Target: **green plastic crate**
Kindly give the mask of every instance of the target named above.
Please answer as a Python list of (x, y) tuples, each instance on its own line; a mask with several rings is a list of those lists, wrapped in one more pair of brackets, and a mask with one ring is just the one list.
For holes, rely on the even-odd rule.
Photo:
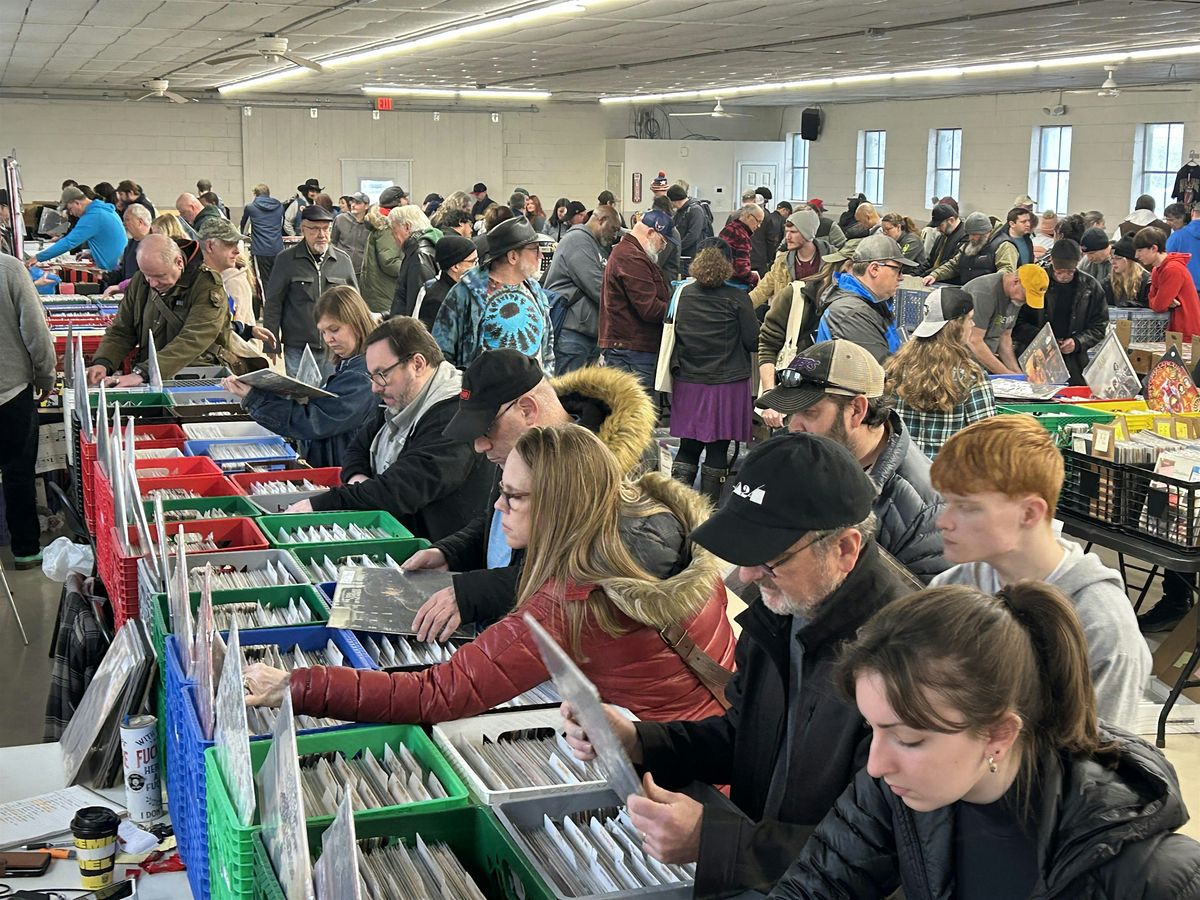
[[(310, 584), (243, 588), (213, 592), (213, 607), (232, 603), (256, 601), (262, 606), (278, 607), (285, 606), (290, 598), (300, 596), (315, 616), (312, 622), (302, 624), (320, 625), (328, 622), (329, 610), (320, 592)], [(170, 626), (168, 601), (166, 593), (156, 594), (153, 600), (153, 621), (155, 646), (160, 652), (167, 634), (174, 633)], [(191, 592), (190, 597), (193, 613), (198, 613), (201, 592)], [(300, 627), (291, 625), (287, 626), (260, 626), (265, 628), (280, 627)], [(160, 636), (157, 631), (161, 623), (163, 630)]]
[(1054, 432), (1066, 425), (1077, 424), (1106, 424), (1114, 418), (1113, 413), (1093, 409), (1086, 406), (1058, 403), (1033, 403), (1031, 404), (997, 404), (996, 411), (999, 415), (1020, 414), (1028, 414), (1034, 417), (1049, 431)]
[[(348, 556), (365, 556), (381, 559), (387, 554), (397, 563), (401, 563), (416, 552), (431, 546), (428, 540), (414, 538), (384, 541), (367, 541), (323, 544), (295, 545), (277, 548), (285, 549), (295, 557), (306, 571), (309, 562), (327, 557), (335, 561), (340, 558)], [(322, 578), (322, 582), (328, 579)]]
[[(487, 897), (508, 900), (553, 900), (554, 895), (540, 881), (521, 852), (504, 831), (490, 810), (480, 807), (469, 807), (436, 813), (381, 819), (370, 822), (356, 822), (356, 835), (359, 839), (393, 837), (403, 839), (412, 847), (417, 833), (427, 840), (447, 843)], [(253, 840), (255, 854), (254, 900), (286, 900), (260, 836), (256, 834)], [(309, 825), (309, 849), (315, 859), (319, 854), (324, 827)]]
[[(219, 509), (229, 517), (258, 517), (262, 515), (262, 510), (244, 496), (229, 496), (227, 497), (191, 498), (167, 500), (163, 501), (164, 511), (184, 509), (205, 511)], [(153, 523), (155, 512), (154, 501), (143, 501), (148, 521)]]
[[(115, 390), (105, 390), (106, 404), (110, 406), (119, 402), (123, 409), (127, 407), (161, 407), (171, 409), (174, 405), (170, 395), (164, 392), (130, 392)], [(99, 392), (89, 392), (89, 403), (93, 408), (98, 406), (99, 398)]]
[[(358, 812), (355, 816), (356, 825), (464, 807), (469, 803), (466, 787), (419, 725), (387, 725), (354, 728), (297, 736), (299, 755), (340, 750), (349, 757), (368, 746), (378, 757), (386, 743), (394, 748), (403, 742), (419, 762), (437, 776), (449, 796), (445, 798)], [(253, 836), (261, 830), (258, 823), (243, 827), (238, 820), (217, 761), (215, 747), (205, 752), (206, 799), (210, 866), (210, 897), (214, 900), (247, 900), (254, 896), (254, 859)], [(252, 770), (258, 772), (273, 741), (252, 741), (250, 748)], [(309, 824), (325, 829), (332, 821), (333, 816), (310, 817)]]
[(269, 515), (261, 516), (258, 524), (273, 547), (284, 549), (325, 546), (324, 542), (283, 542), (279, 536), (281, 528), (290, 534), (298, 529), (319, 526), (331, 527), (336, 525), (346, 527), (352, 524), (365, 527), (382, 528), (388, 537), (368, 539), (359, 543), (374, 543), (394, 539), (414, 539), (413, 535), (390, 514), (383, 511), (339, 511), (322, 513)]

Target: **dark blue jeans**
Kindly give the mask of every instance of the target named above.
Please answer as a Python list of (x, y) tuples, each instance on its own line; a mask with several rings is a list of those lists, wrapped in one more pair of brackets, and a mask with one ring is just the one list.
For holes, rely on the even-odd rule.
[(555, 345), (555, 374), (560, 375), (594, 364), (600, 359), (600, 353), (596, 338), (576, 331), (564, 328), (560, 332)]
[(658, 352), (628, 350), (606, 349), (603, 352), (604, 365), (615, 369), (633, 374), (647, 393), (654, 407), (656, 414), (662, 410), (662, 396), (654, 388), (658, 357)]

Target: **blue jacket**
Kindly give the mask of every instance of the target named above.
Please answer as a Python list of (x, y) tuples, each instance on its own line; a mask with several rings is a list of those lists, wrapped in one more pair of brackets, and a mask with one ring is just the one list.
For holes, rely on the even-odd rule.
[(549, 313), (550, 298), (537, 280), (527, 279), (521, 288), (511, 287), (487, 296), (489, 270), (477, 267), (466, 272), (442, 302), (432, 333), (447, 360), (457, 367), (466, 368), (485, 350), (511, 348), (539, 360), (545, 373), (553, 374), (553, 336)]
[(240, 228), (244, 230), (248, 220), (252, 226), (251, 237), (251, 254), (255, 256), (275, 256), (283, 251), (282, 231), (283, 225), (283, 206), (279, 200), (268, 195), (259, 195), (249, 204), (244, 207)]
[(374, 413), (379, 402), (372, 393), (364, 355), (360, 354), (339, 362), (333, 373), (325, 381), (321, 387), (339, 396), (335, 398), (313, 398), (304, 403), (254, 388), (243, 401), (243, 406), (256, 422), (281, 435), (309, 442), (305, 459), (315, 467), (341, 466), (344, 454), (357, 432)]
[(104, 270), (115, 269), (121, 262), (127, 239), (123, 223), (112, 205), (100, 200), (92, 200), (75, 226), (62, 238), (37, 254), (36, 259), (41, 262), (51, 260), (86, 243), (97, 267)]
[(894, 318), (891, 300), (881, 301), (850, 273), (841, 273), (835, 276), (835, 287), (824, 307), (815, 337), (816, 343), (839, 338), (847, 339), (867, 349), (880, 363), (899, 348), (901, 341)]
[(1192, 219), (1180, 230), (1172, 233), (1167, 240), (1166, 252), (1191, 253), (1191, 258), (1186, 265), (1192, 277), (1194, 283), (1200, 286), (1200, 219)]

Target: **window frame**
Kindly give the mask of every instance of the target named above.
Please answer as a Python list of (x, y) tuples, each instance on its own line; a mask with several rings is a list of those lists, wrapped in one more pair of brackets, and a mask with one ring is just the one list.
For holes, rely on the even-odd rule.
[[(887, 131), (883, 129), (868, 129), (858, 131), (858, 145), (856, 175), (856, 192), (866, 195), (867, 201), (878, 207), (884, 203), (886, 166), (886, 145)], [(875, 159), (875, 165), (870, 164), (873, 154)]]
[[(1183, 162), (1183, 149), (1186, 126), (1183, 121), (1167, 122), (1149, 122), (1138, 125), (1135, 135), (1133, 176), (1131, 182), (1130, 209), (1135, 205), (1137, 197), (1147, 193), (1155, 198), (1160, 211), (1172, 202), (1171, 193), (1176, 175)], [(1152, 129), (1167, 127), (1167, 140), (1163, 158), (1163, 168), (1152, 168), (1150, 164), (1156, 142), (1152, 137)], [(1150, 183), (1155, 179), (1162, 179), (1158, 185)], [(1177, 150), (1172, 161), (1172, 148)]]
[[(788, 186), (791, 193), (789, 198), (795, 201), (805, 201), (809, 195), (808, 189), (810, 164), (810, 142), (804, 139), (799, 131), (789, 135), (788, 158), (788, 167), (789, 173)], [(801, 189), (797, 192), (796, 185), (796, 178), (799, 173), (802, 180)], [(797, 165), (797, 145), (801, 150), (802, 164)]]
[[(1029, 193), (1042, 209), (1053, 209), (1061, 215), (1067, 213), (1069, 201), (1069, 185), (1073, 144), (1073, 127), (1069, 125), (1034, 126), (1031, 143)], [(1047, 143), (1046, 138), (1051, 133), (1057, 133), (1057, 153), (1053, 161), (1042, 156)], [(1048, 178), (1053, 178), (1054, 184), (1053, 192), (1048, 189)]]

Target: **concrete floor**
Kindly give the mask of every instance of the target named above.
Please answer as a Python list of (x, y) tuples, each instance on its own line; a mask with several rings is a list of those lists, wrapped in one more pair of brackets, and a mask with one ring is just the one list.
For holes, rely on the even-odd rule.
[[(10, 549), (1, 547), (0, 558), (30, 640), (29, 647), (24, 646), (6, 595), (0, 593), (0, 747), (41, 742), (45, 704), (50, 671), (49, 646), (62, 586), (47, 579), (39, 569), (20, 572), (13, 570)], [(1200, 840), (1200, 734), (1168, 736), (1166, 754), (1179, 773), (1186, 803), (1195, 816), (1182, 831)], [(730, 615), (735, 617), (745, 607), (731, 594)], [(1102, 550), (1101, 555), (1109, 565), (1116, 566), (1115, 556)], [(1150, 607), (1158, 598), (1157, 586), (1147, 598), (1146, 607)], [(0, 773), (0, 777), (9, 777), (12, 773)]]

